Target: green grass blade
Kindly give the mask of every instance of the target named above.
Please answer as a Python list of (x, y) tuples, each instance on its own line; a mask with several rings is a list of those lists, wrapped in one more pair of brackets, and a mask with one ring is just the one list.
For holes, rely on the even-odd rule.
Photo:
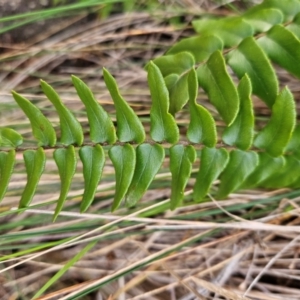
[(62, 268), (51, 278), (43, 285), (43, 287), (38, 290), (33, 297), (33, 299), (37, 299), (39, 297), (50, 287), (56, 282), (58, 281), (60, 277), (62, 277), (65, 272), (66, 272), (78, 261), (88, 252), (97, 244), (97, 241), (93, 241), (86, 246), (70, 260), (62, 266)]

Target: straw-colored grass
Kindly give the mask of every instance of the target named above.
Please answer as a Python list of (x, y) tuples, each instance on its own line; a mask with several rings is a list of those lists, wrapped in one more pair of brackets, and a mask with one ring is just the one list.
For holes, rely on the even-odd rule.
[[(104, 173), (96, 194), (95, 202), (87, 213), (78, 214), (83, 186), (80, 164), (74, 179), (68, 201), (56, 222), (52, 224), (51, 219), (59, 191), (59, 178), (52, 158), (52, 151), (47, 151), (49, 159), (31, 208), (19, 214), (16, 208), (26, 179), (21, 153), (7, 194), (0, 207), (0, 299), (33, 299), (34, 295), (41, 299), (133, 299), (168, 299), (172, 300), (213, 299), (299, 299), (300, 289), (299, 252), (300, 192), (284, 189), (275, 191), (249, 190), (234, 194), (221, 201), (213, 200), (198, 204), (192, 203), (191, 188), (194, 182), (191, 177), (186, 193), (184, 206), (174, 211), (168, 210), (171, 177), (167, 169), (167, 161), (144, 197), (135, 209), (121, 208), (112, 214), (110, 208), (114, 193), (114, 169), (107, 158)], [(0, 125), (16, 128), (27, 138), (31, 139), (30, 126), (23, 114), (15, 105), (9, 91), (13, 89), (37, 103), (55, 124), (59, 123), (54, 111), (39, 90), (39, 77), (54, 86), (63, 100), (84, 124), (86, 116), (71, 84), (70, 75), (74, 73), (88, 84), (101, 104), (114, 115), (113, 105), (102, 79), (102, 67), (109, 69), (117, 79), (122, 93), (142, 119), (146, 127), (149, 122), (150, 99), (144, 66), (147, 61), (162, 54), (174, 43), (181, 38), (193, 34), (189, 23), (192, 19), (208, 13), (223, 15), (236, 13), (238, 9), (246, 9), (244, 1), (223, 1), (226, 5), (215, 4), (220, 1), (171, 0), (164, 2), (159, 10), (114, 14), (103, 20), (96, 19), (81, 23), (86, 13), (74, 15), (46, 28), (42, 34), (18, 44), (1, 45), (0, 62)], [(282, 82), (288, 81), (297, 98), (297, 86), (289, 76), (281, 74)], [(262, 115), (268, 112), (256, 102), (256, 111)], [(186, 116), (183, 112), (179, 117), (181, 125), (187, 124)], [(180, 23), (175, 21), (179, 15)]]

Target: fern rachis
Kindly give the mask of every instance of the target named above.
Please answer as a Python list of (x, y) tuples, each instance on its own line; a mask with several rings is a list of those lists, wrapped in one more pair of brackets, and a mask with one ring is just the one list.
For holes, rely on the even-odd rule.
[[(261, 4), (254, 7), (241, 16), (217, 19), (202, 19), (193, 23), (195, 29), (200, 35), (183, 40), (174, 46), (163, 56), (155, 59), (147, 65), (149, 91), (152, 99), (150, 132), (146, 132), (141, 121), (120, 93), (116, 81), (107, 69), (103, 69), (103, 78), (116, 107), (117, 129), (109, 115), (95, 99), (92, 92), (82, 80), (73, 75), (72, 81), (78, 95), (85, 106), (89, 125), (89, 140), (85, 139), (80, 123), (49, 84), (41, 80), (42, 90), (55, 107), (60, 121), (59, 135), (51, 123), (34, 104), (14, 91), (14, 99), (30, 120), (33, 135), (37, 141), (37, 146), (29, 149), (20, 148), (24, 138), (17, 132), (9, 128), (1, 128), (0, 177), (0, 197), (3, 198), (13, 170), (16, 151), (24, 152), (25, 167), (29, 176), (19, 206), (23, 208), (29, 205), (43, 171), (46, 158), (44, 154), (45, 149), (52, 149), (61, 179), (61, 191), (54, 217), (59, 215), (69, 191), (79, 157), (83, 165), (85, 188), (80, 211), (86, 211), (92, 203), (105, 163), (105, 153), (103, 146), (110, 146), (108, 153), (115, 169), (116, 191), (112, 209), (117, 209), (124, 198), (131, 207), (143, 196), (166, 157), (165, 148), (170, 148), (170, 169), (172, 176), (171, 209), (180, 205), (197, 155), (201, 160), (194, 187), (194, 201), (202, 201), (217, 178), (221, 180), (217, 196), (223, 198), (240, 187), (275, 187), (278, 182), (278, 165), (283, 166), (279, 176), (283, 176), (293, 162), (297, 169), (289, 179), (283, 182), (283, 186), (297, 188), (300, 181), (300, 165), (299, 147), (300, 134), (293, 95), (287, 86), (280, 90), (275, 68), (271, 63), (276, 63), (293, 75), (300, 79), (300, 40), (300, 0), (286, 0), (284, 6), (280, 0), (266, 0)], [(263, 129), (255, 134), (255, 121), (251, 96), (256, 95), (271, 109), (272, 115)], [(205, 92), (226, 125), (222, 135), (218, 139), (216, 122), (211, 113), (206, 107), (197, 103), (198, 89)], [(188, 107), (190, 117), (185, 140), (181, 140), (175, 114)], [(229, 66), (239, 80), (238, 85), (229, 71)], [(146, 135), (150, 135), (151, 140), (146, 140)]]

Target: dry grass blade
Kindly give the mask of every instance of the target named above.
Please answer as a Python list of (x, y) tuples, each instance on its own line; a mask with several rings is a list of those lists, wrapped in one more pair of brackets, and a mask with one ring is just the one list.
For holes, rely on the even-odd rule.
[[(51, 216), (58, 197), (59, 179), (51, 151), (47, 151), (48, 162), (31, 208), (21, 214), (17, 213), (16, 207), (27, 178), (21, 163), (22, 157), (18, 154), (17, 173), (13, 176), (7, 196), (1, 204), (0, 211), (0, 300), (30, 299), (42, 286), (89, 242), (97, 240), (97, 245), (61, 277), (40, 299), (107, 299), (114, 300), (145, 299), (154, 300), (167, 299), (176, 300), (213, 299), (299, 299), (300, 263), (300, 245), (298, 237), (300, 232), (299, 191), (291, 192), (287, 189), (272, 191), (250, 190), (240, 194), (232, 194), (227, 200), (192, 204), (190, 187), (195, 181), (191, 178), (185, 196), (185, 205), (172, 212), (168, 210), (171, 174), (167, 171), (168, 159), (151, 188), (136, 208), (130, 211), (123, 207), (114, 214), (108, 212), (114, 196), (114, 169), (108, 161), (105, 166), (103, 178), (98, 187), (94, 203), (88, 213), (78, 214), (83, 188), (80, 164), (65, 209), (55, 224), (51, 223)], [(54, 125), (58, 127), (58, 119), (53, 109), (40, 93), (39, 77), (51, 83), (82, 124), (86, 125), (86, 115), (71, 84), (70, 75), (74, 74), (86, 81), (93, 91), (97, 100), (109, 111), (115, 121), (115, 111), (101, 76), (103, 65), (112, 72), (120, 85), (121, 92), (141, 118), (148, 133), (149, 124), (150, 99), (144, 66), (149, 60), (164, 53), (176, 41), (191, 34), (190, 22), (195, 16), (211, 14), (222, 15), (233, 14), (233, 9), (244, 9), (247, 5), (258, 1), (225, 1), (189, 0), (165, 1), (154, 11), (135, 12), (124, 14), (116, 13), (102, 21), (96, 13), (73, 16), (46, 28), (43, 33), (21, 43), (0, 45), (0, 126), (8, 125), (18, 129), (29, 141), (31, 137), (30, 125), (20, 110), (13, 104), (9, 89), (15, 89), (36, 103), (47, 115)], [(278, 75), (284, 85), (288, 80), (294, 93), (299, 96), (299, 82), (279, 70)], [(256, 110), (263, 116), (270, 112), (260, 102), (255, 101)], [(183, 112), (178, 115), (180, 126), (188, 124), (188, 114)], [(206, 98), (201, 94), (201, 100), (211, 109)], [(170, 8), (172, 4), (177, 6), (177, 12)]]

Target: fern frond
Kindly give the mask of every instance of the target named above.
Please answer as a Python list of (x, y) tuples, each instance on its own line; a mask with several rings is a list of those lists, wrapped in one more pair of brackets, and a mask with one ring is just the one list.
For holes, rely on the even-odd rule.
[[(24, 140), (19, 133), (9, 128), (1, 128), (0, 133), (0, 200), (4, 197), (14, 168), (16, 151), (23, 151), (27, 177), (27, 183), (20, 201), (20, 207), (24, 208), (29, 205), (34, 194), (46, 162), (45, 150), (51, 147), (60, 177), (61, 190), (53, 219), (59, 215), (68, 194), (77, 165), (77, 152), (82, 163), (85, 189), (80, 210), (85, 212), (92, 203), (105, 165), (105, 151), (102, 146), (109, 146), (108, 155), (115, 169), (116, 189), (112, 209), (117, 209), (124, 198), (128, 206), (134, 206), (146, 192), (165, 159), (165, 148), (169, 148), (170, 158), (169, 168), (172, 176), (171, 192), (171, 208), (174, 209), (181, 204), (185, 188), (191, 176), (191, 171), (196, 158), (200, 157), (200, 167), (196, 175), (193, 197), (195, 201), (203, 201), (215, 179), (221, 179), (216, 195), (221, 198), (242, 187), (285, 187), (298, 188), (300, 184), (300, 127), (297, 123), (294, 97), (287, 86), (280, 91), (274, 63), (300, 79), (300, 0), (266, 0), (241, 16), (217, 19), (204, 19), (192, 22), (199, 35), (181, 41), (175, 45), (163, 56), (155, 59), (147, 64), (148, 82), (152, 103), (150, 114), (150, 132), (147, 132), (138, 116), (121, 95), (116, 81), (107, 69), (103, 70), (104, 80), (116, 108), (117, 127), (106, 111), (95, 99), (92, 92), (82, 80), (73, 75), (72, 81), (78, 95), (86, 109), (89, 126), (89, 138), (84, 140), (82, 126), (51, 86), (41, 80), (42, 90), (53, 105), (59, 117), (61, 129), (57, 133), (52, 124), (32, 102), (13, 91), (13, 97), (30, 121), (33, 135), (38, 143), (34, 149), (19, 148)], [(252, 95), (259, 97), (271, 110), (270, 121), (256, 134)], [(197, 103), (200, 86), (204, 91), (224, 122), (223, 133), (218, 136), (217, 121), (206, 107)], [(185, 131), (186, 139), (180, 136), (175, 115), (187, 106), (190, 114), (190, 123)], [(149, 133), (152, 140), (144, 141)]]

